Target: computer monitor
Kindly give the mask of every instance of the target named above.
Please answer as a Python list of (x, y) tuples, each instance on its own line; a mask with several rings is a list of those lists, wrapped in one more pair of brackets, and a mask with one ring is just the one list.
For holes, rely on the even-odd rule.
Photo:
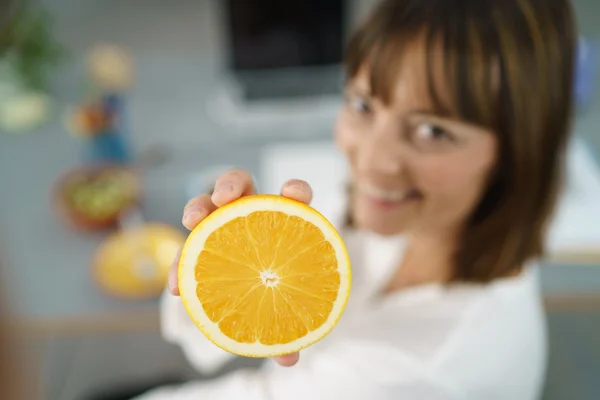
[(229, 44), (227, 58), (229, 70), (242, 87), (246, 100), (283, 97), (302, 97), (337, 93), (340, 89), (340, 65), (342, 58), (344, 43), (345, 0), (226, 0), (225, 11)]

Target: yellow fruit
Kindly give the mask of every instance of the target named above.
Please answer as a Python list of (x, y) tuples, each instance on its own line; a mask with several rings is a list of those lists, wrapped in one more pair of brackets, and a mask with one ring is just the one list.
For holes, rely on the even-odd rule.
[(199, 224), (192, 232), (185, 243), (179, 265), (179, 285), (182, 301), (188, 313), (205, 336), (215, 344), (228, 352), (249, 357), (269, 357), (291, 353), (306, 347), (325, 337), (335, 326), (342, 314), (349, 296), (351, 284), (350, 263), (345, 245), (333, 226), (319, 213), (305, 204), (279, 196), (269, 195), (256, 195), (245, 197), (218, 209)]
[(96, 280), (100, 287), (112, 295), (124, 298), (152, 298), (160, 295), (164, 289), (167, 279), (168, 271), (176, 254), (186, 238), (179, 231), (167, 225), (159, 223), (146, 223), (138, 227), (133, 227), (118, 231), (108, 237), (97, 249), (94, 259)]

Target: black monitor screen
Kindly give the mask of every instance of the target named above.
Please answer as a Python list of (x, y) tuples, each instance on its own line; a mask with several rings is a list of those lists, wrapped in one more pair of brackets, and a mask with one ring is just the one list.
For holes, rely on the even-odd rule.
[(231, 67), (235, 70), (254, 70), (293, 67), (318, 66), (336, 64), (340, 63), (343, 51), (344, 21), (344, 0), (227, 0), (227, 14), (229, 26), (229, 33), (232, 46), (230, 56)]

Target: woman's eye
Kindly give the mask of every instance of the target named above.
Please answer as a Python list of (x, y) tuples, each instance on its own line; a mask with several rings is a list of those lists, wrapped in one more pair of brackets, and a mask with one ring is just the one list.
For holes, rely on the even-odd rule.
[(371, 107), (367, 99), (364, 98), (359, 96), (349, 96), (347, 100), (348, 103), (352, 110), (361, 114), (366, 114), (371, 112)]
[(414, 147), (421, 151), (428, 152), (435, 152), (447, 150), (458, 144), (458, 142), (454, 135), (437, 125), (430, 123), (422, 123), (417, 125), (410, 135), (410, 140)]
[(453, 139), (451, 135), (442, 128), (438, 126), (431, 124), (426, 123), (420, 124), (417, 128), (417, 135), (418, 139), (423, 140), (440, 141), (444, 140), (448, 140), (452, 141)]

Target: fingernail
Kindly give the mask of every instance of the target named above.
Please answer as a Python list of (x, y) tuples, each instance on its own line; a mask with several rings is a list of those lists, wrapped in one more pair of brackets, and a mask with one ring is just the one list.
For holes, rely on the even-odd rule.
[(193, 205), (189, 206), (184, 209), (184, 212), (187, 216), (187, 214), (194, 213), (203, 212), (204, 208), (198, 205)]
[(287, 189), (299, 190), (303, 190), (304, 189), (302, 185), (301, 184), (296, 182), (291, 182), (293, 183), (288, 183), (286, 186)]
[(201, 211), (192, 210), (185, 215), (183, 219), (183, 223), (186, 225), (195, 220), (199, 220), (203, 218), (205, 213)]
[(225, 183), (219, 184), (215, 189), (214, 193), (222, 193), (224, 194), (232, 192), (234, 188), (232, 184), (233, 183), (227, 182)]
[(199, 205), (194, 205), (184, 210), (184, 215), (189, 215), (193, 213), (204, 213), (206, 212), (205, 208)]

